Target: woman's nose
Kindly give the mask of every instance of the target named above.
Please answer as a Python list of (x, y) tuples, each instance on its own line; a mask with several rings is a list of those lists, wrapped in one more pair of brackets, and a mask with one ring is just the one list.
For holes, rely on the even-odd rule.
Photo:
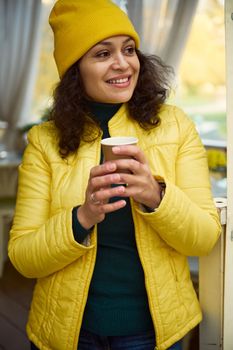
[(113, 69), (117, 69), (126, 70), (129, 66), (129, 64), (126, 57), (121, 53), (119, 54), (118, 54), (114, 56), (114, 60), (112, 65)]

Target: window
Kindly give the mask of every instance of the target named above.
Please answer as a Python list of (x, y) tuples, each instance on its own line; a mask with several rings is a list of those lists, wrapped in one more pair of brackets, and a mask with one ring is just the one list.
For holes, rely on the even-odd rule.
[[(224, 20), (224, 10), (223, 1), (219, 0), (199, 0), (198, 6), (190, 33), (180, 66), (178, 88), (175, 95), (171, 97), (171, 102), (176, 104), (185, 110), (195, 122), (202, 139), (207, 148), (209, 164), (212, 174), (211, 180), (213, 181), (214, 195), (225, 195), (226, 189), (226, 140), (225, 73)], [(34, 95), (31, 122), (39, 120), (46, 112), (52, 101), (52, 91), (59, 78), (53, 56), (53, 34), (48, 22), (48, 17), (55, 0), (43, 0), (44, 13), (42, 29), (41, 54), (37, 81)], [(113, 0), (124, 9), (127, 3), (126, 0)]]
[(206, 146), (214, 195), (217, 196), (226, 196), (226, 102), (225, 79), (225, 48), (224, 9), (223, 2), (218, 0), (199, 0), (199, 4), (197, 10), (180, 66), (178, 87), (174, 102), (185, 110), (195, 122), (204, 144)]
[(43, 0), (42, 32), (41, 45), (41, 50), (38, 71), (37, 79), (34, 94), (32, 106), (32, 111), (31, 122), (35, 122), (45, 115), (47, 109), (51, 104), (52, 100), (51, 96), (52, 96), (53, 89), (59, 78), (53, 56), (53, 35), (52, 30), (48, 22), (48, 17), (55, 0)]

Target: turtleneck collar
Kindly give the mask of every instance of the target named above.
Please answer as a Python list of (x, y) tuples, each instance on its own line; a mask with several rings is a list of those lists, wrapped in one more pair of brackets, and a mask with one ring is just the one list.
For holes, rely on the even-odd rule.
[(100, 124), (108, 122), (116, 113), (120, 108), (122, 104), (120, 103), (116, 104), (96, 102), (94, 101), (88, 101), (88, 106), (90, 110), (93, 115), (100, 123)]

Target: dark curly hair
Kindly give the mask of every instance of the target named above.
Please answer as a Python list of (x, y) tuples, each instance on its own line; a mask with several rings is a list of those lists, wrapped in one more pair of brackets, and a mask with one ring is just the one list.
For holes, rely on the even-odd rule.
[[(88, 102), (80, 75), (79, 70), (79, 62), (77, 62), (69, 68), (60, 81), (54, 91), (54, 100), (49, 119), (53, 120), (59, 132), (59, 143), (60, 155), (64, 158), (78, 149), (81, 141), (91, 142), (97, 138), (100, 133), (100, 129), (97, 123), (92, 116), (88, 106)], [(159, 57), (154, 55), (146, 55), (138, 50), (136, 50), (140, 63), (140, 69), (138, 81), (132, 97), (128, 104), (130, 116), (137, 121), (142, 128), (149, 129), (158, 126), (160, 121), (158, 115), (159, 109), (168, 97), (170, 90), (170, 79), (173, 75), (173, 69), (169, 66), (165, 65)]]

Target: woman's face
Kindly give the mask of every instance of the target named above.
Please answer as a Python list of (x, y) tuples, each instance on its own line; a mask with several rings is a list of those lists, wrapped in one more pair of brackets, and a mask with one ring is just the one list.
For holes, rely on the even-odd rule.
[(127, 36), (116, 36), (105, 39), (94, 46), (81, 58), (79, 66), (81, 76), (87, 96), (92, 100), (105, 103), (121, 103), (129, 101), (133, 94), (138, 78), (140, 68), (140, 64), (136, 53), (134, 40)]

